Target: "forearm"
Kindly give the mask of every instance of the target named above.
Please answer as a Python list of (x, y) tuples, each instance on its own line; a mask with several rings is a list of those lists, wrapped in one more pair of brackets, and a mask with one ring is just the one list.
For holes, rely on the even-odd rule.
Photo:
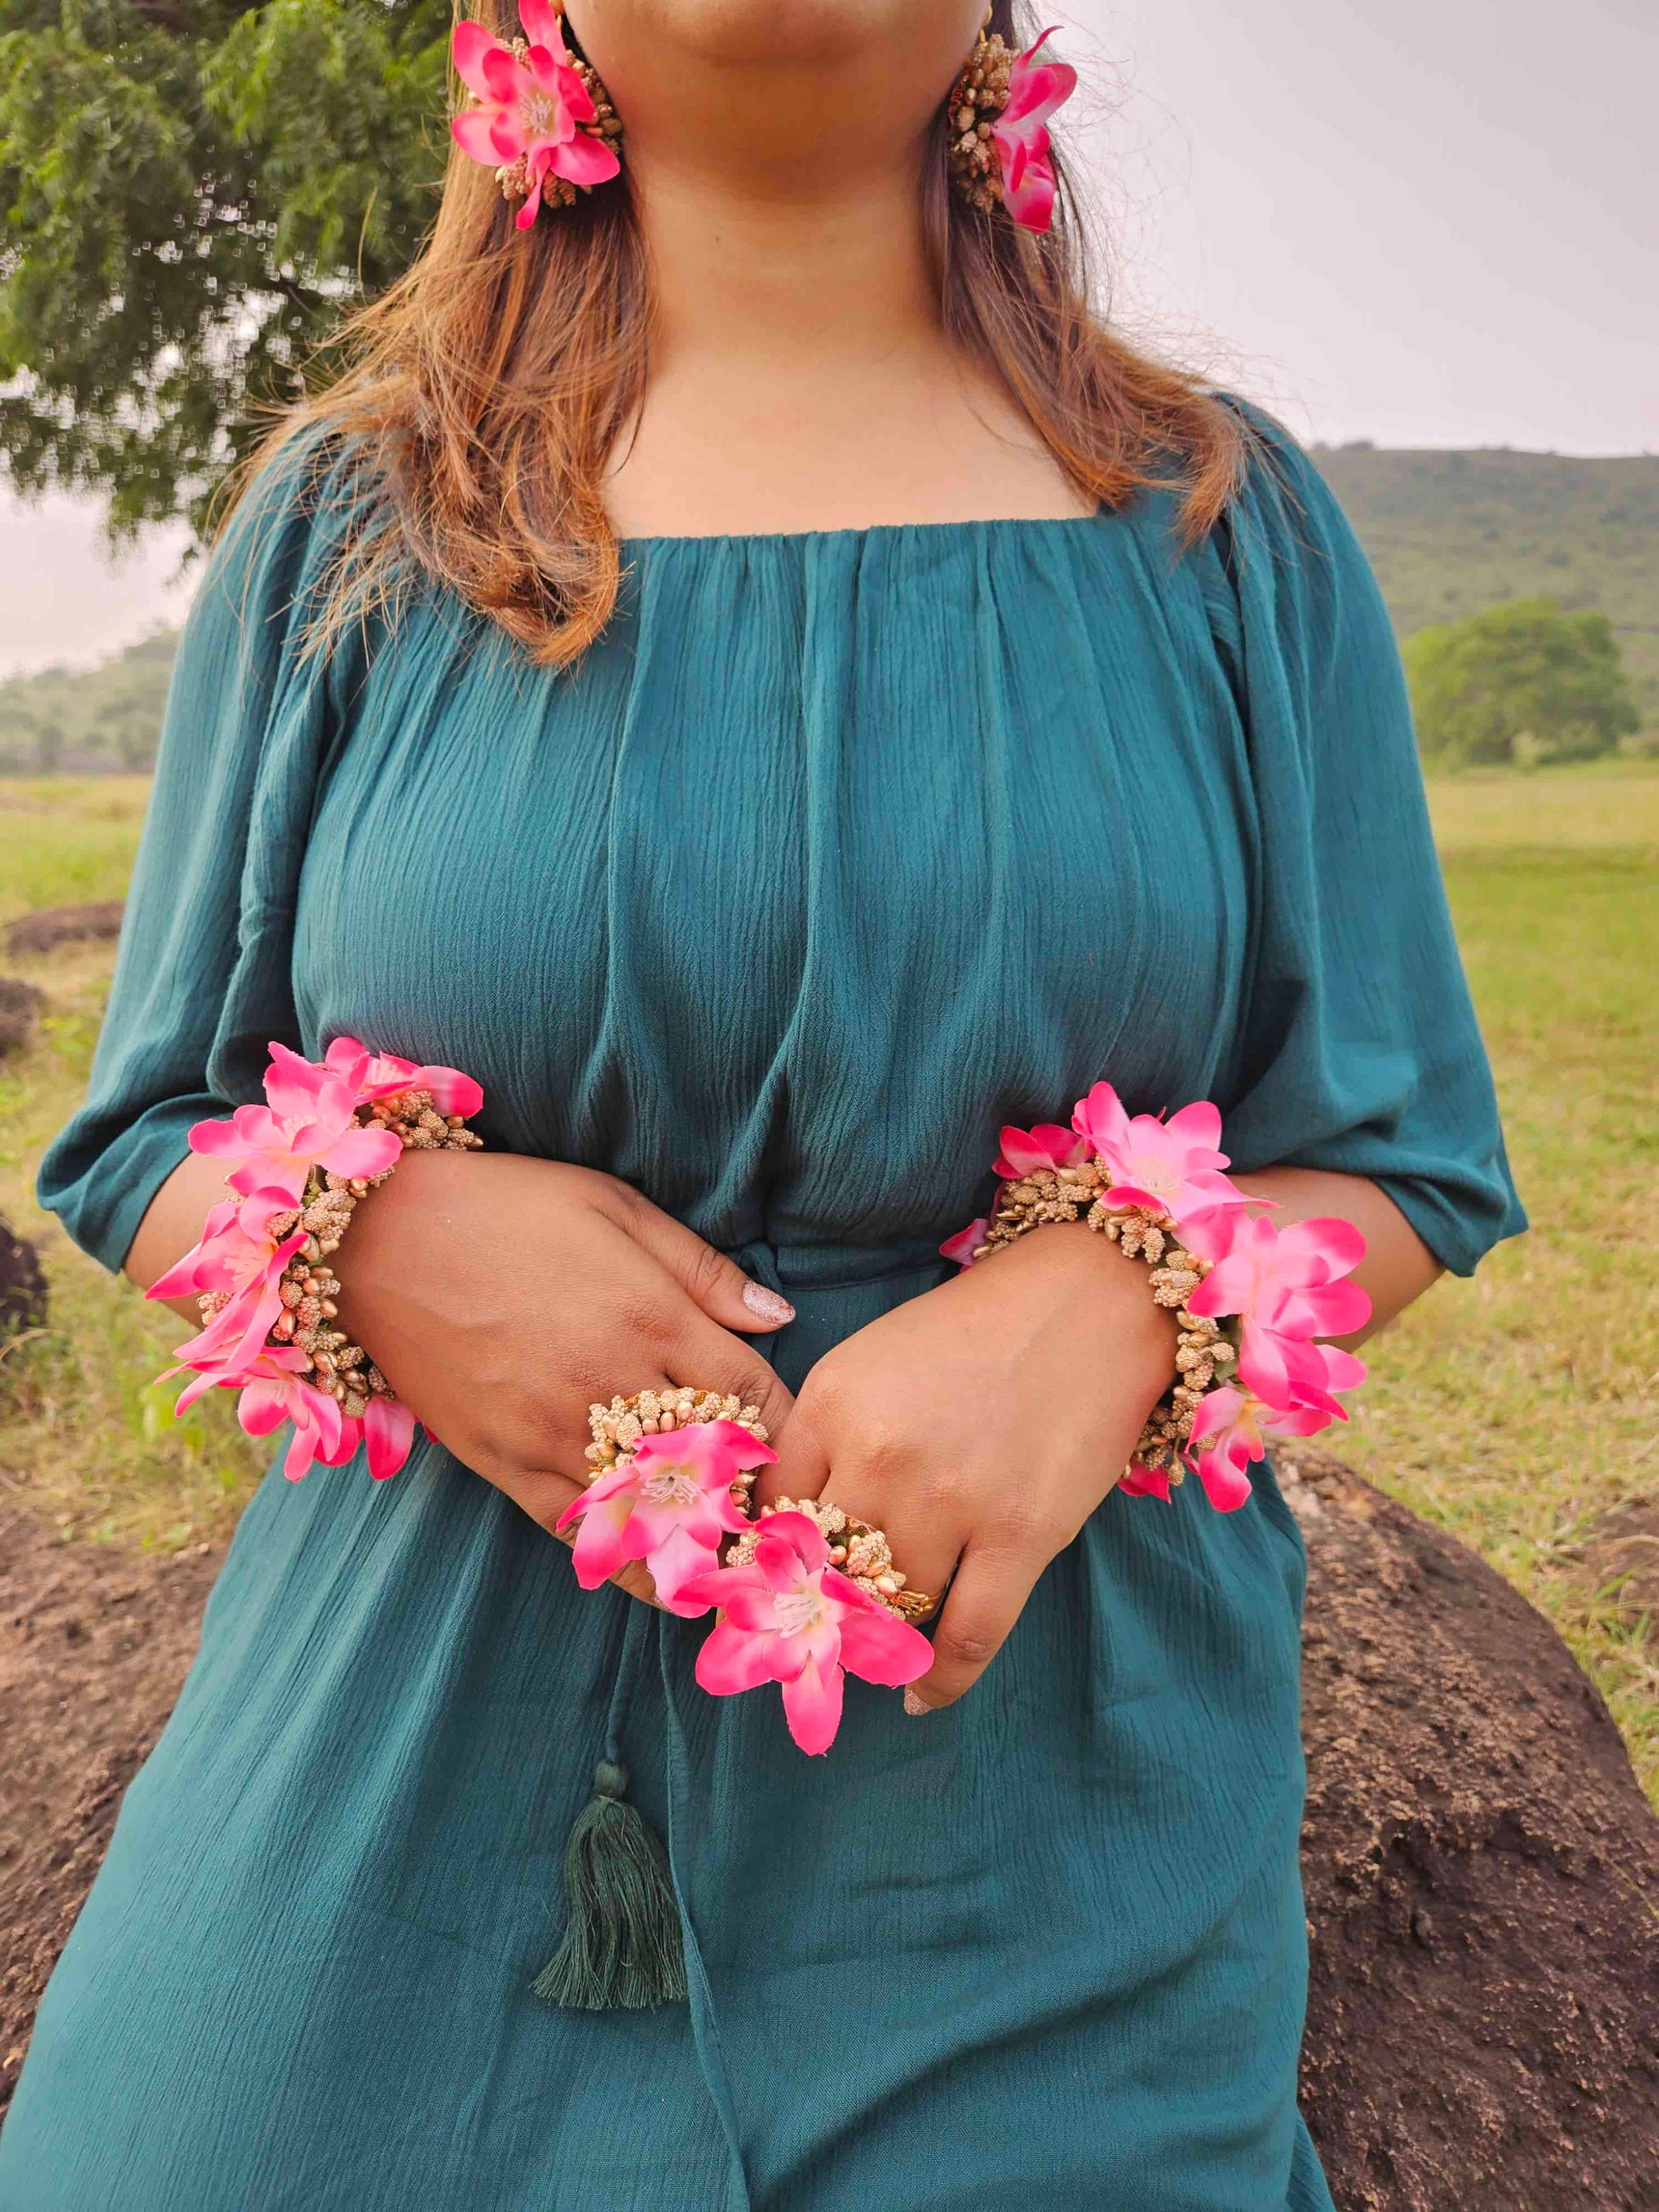
[(1351, 1222), (1366, 1239), (1366, 1254), (1352, 1278), (1371, 1297), (1372, 1317), (1364, 1328), (1340, 1341), (1351, 1349), (1388, 1324), (1425, 1291), (1443, 1270), (1394, 1201), (1376, 1184), (1365, 1178), (1330, 1171), (1289, 1166), (1275, 1166), (1232, 1177), (1248, 1194), (1275, 1201), (1274, 1222), (1281, 1228), (1304, 1219), (1334, 1216)]

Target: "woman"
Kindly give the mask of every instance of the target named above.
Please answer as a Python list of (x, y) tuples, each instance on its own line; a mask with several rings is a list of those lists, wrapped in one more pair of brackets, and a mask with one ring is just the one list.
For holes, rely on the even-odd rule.
[[(1437, 877), (1392, 640), (1363, 560), (1315, 471), (1273, 428), (1140, 359), (1089, 322), (1034, 129), (1009, 158), (960, 116), (982, 0), (570, 0), (568, 37), (598, 78), (501, 137), (464, 125), (430, 252), (362, 325), (357, 368), (281, 440), (221, 543), (185, 638), (93, 1097), (47, 1160), (46, 1195), (85, 1246), (148, 1286), (195, 1238), (224, 1164), (185, 1155), (189, 1126), (256, 1093), (270, 1037), (316, 1054), (343, 1035), (479, 1078), (485, 1152), (412, 1155), (363, 1207), (341, 1262), (351, 1328), (434, 1435), (390, 1486), (349, 1468), (265, 1483), (240, 1523), (179, 1708), (140, 1778), (45, 2004), (0, 2162), (0, 2201), (21, 2212), (715, 2208), (1315, 2208), (1331, 2203), (1293, 2098), (1306, 1970), (1297, 1868), (1299, 1537), (1267, 1468), (1239, 1512), (1113, 1492), (1174, 1355), (1142, 1273), (1079, 1226), (1054, 1225), (957, 1276), (936, 1249), (984, 1201), (998, 1126), (1054, 1120), (1104, 1074), (1135, 1108), (1217, 1099), (1237, 1172), (1287, 1221), (1337, 1213), (1360, 1227), (1378, 1319), (1522, 1225)], [(802, 1759), (773, 1699), (704, 1697), (692, 1677), (702, 1630), (610, 1587), (585, 1597), (548, 1529), (579, 1492), (591, 1400), (687, 1381), (752, 1398), (779, 1449), (770, 1492), (831, 1498), (884, 1526), (915, 1587), (948, 1590), (929, 1670), (907, 1697), (852, 1684), (833, 1753)], [(560, 1858), (603, 1750), (670, 1853), (690, 1999), (629, 2010), (550, 2006), (528, 1988), (565, 1920)], [(990, 27), (1018, 50), (1035, 29), (997, 0)]]

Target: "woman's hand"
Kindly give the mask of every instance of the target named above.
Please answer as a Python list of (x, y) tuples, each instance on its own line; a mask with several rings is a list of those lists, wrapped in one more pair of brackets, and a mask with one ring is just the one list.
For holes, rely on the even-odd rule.
[[(793, 1401), (769, 1365), (735, 1335), (778, 1328), (793, 1316), (788, 1305), (629, 1186), (599, 1171), (505, 1154), (408, 1152), (393, 1176), (361, 1206), (340, 1256), (342, 1322), (434, 1437), (548, 1529), (580, 1488), (591, 1402), (668, 1383), (704, 1386), (752, 1401), (775, 1437)], [(635, 1565), (617, 1578), (635, 1595), (651, 1597), (650, 1578)]]
[(1145, 1267), (1080, 1224), (1048, 1225), (859, 1331), (827, 1354), (809, 1374), (780, 1443), (781, 1463), (763, 1472), (763, 1495), (824, 1496), (887, 1533), (911, 1587), (936, 1593), (956, 1571), (936, 1634), (934, 1665), (907, 1695), (907, 1704), (932, 1709), (954, 1701), (977, 1679), (1006, 1638), (1042, 1571), (1073, 1538), (1123, 1472), (1149, 1411), (1174, 1374), (1175, 1322), (1151, 1299)]

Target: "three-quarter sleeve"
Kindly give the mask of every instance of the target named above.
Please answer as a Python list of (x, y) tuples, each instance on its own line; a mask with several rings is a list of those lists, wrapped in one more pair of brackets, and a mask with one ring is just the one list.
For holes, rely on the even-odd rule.
[(1217, 548), (1215, 629), (1239, 702), (1258, 816), (1249, 989), (1229, 1083), (1228, 1147), (1242, 1170), (1279, 1162), (1364, 1175), (1386, 1189), (1439, 1261), (1466, 1275), (1494, 1243), (1527, 1226), (1505, 1157), (1492, 1080), (1456, 946), (1436, 854), (1398, 651), (1381, 594), (1352, 529), (1315, 465), (1276, 427), (1256, 419), (1261, 447)]
[(184, 630), (170, 686), (154, 783), (86, 1103), (46, 1153), (38, 1193), (76, 1242), (111, 1269), (118, 1268), (156, 1189), (185, 1156), (191, 1124), (257, 1096), (269, 1038), (298, 1042), (290, 979), (294, 902), (318, 778), (353, 670), (354, 648), (329, 655), (308, 641), (350, 495), (344, 463), (309, 434), (284, 447), (251, 486), (210, 557)]

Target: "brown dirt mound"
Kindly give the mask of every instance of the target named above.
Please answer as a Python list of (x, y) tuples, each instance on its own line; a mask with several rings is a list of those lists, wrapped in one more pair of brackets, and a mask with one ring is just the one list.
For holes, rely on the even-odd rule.
[(1304, 1449), (1285, 1489), (1308, 1539), (1311, 1578), (1304, 1638), (1304, 1734), (1310, 1768), (1302, 1859), (1312, 1941), (1310, 2013), (1303, 2067), (1303, 2106), (1345, 2212), (1651, 2212), (1659, 2197), (1659, 1830), (1603, 1702), (1547, 1622), (1480, 1559), (1325, 1457)]
[[(1304, 1448), (1284, 1486), (1308, 1538), (1311, 1575), (1304, 1667), (1310, 1786), (1303, 1854), (1313, 1948), (1303, 2100), (1341, 2212), (1650, 2212), (1659, 2206), (1659, 2065), (1653, 2039), (1659, 1947), (1659, 1832), (1603, 1705), (1546, 1621), (1482, 1562), (1332, 1462)], [(15, 2078), (36, 2002), (104, 1849), (122, 1790), (162, 1723), (185, 1668), (218, 1551), (162, 1560), (76, 1543), (16, 1516), (0, 1526), (0, 1700), (8, 1714), (8, 1764), (0, 1787), (0, 2100)]]
[(36, 910), (12, 920), (6, 927), (6, 949), (15, 957), (47, 952), (65, 943), (113, 938), (119, 933), (125, 902), (117, 900), (88, 902)]

